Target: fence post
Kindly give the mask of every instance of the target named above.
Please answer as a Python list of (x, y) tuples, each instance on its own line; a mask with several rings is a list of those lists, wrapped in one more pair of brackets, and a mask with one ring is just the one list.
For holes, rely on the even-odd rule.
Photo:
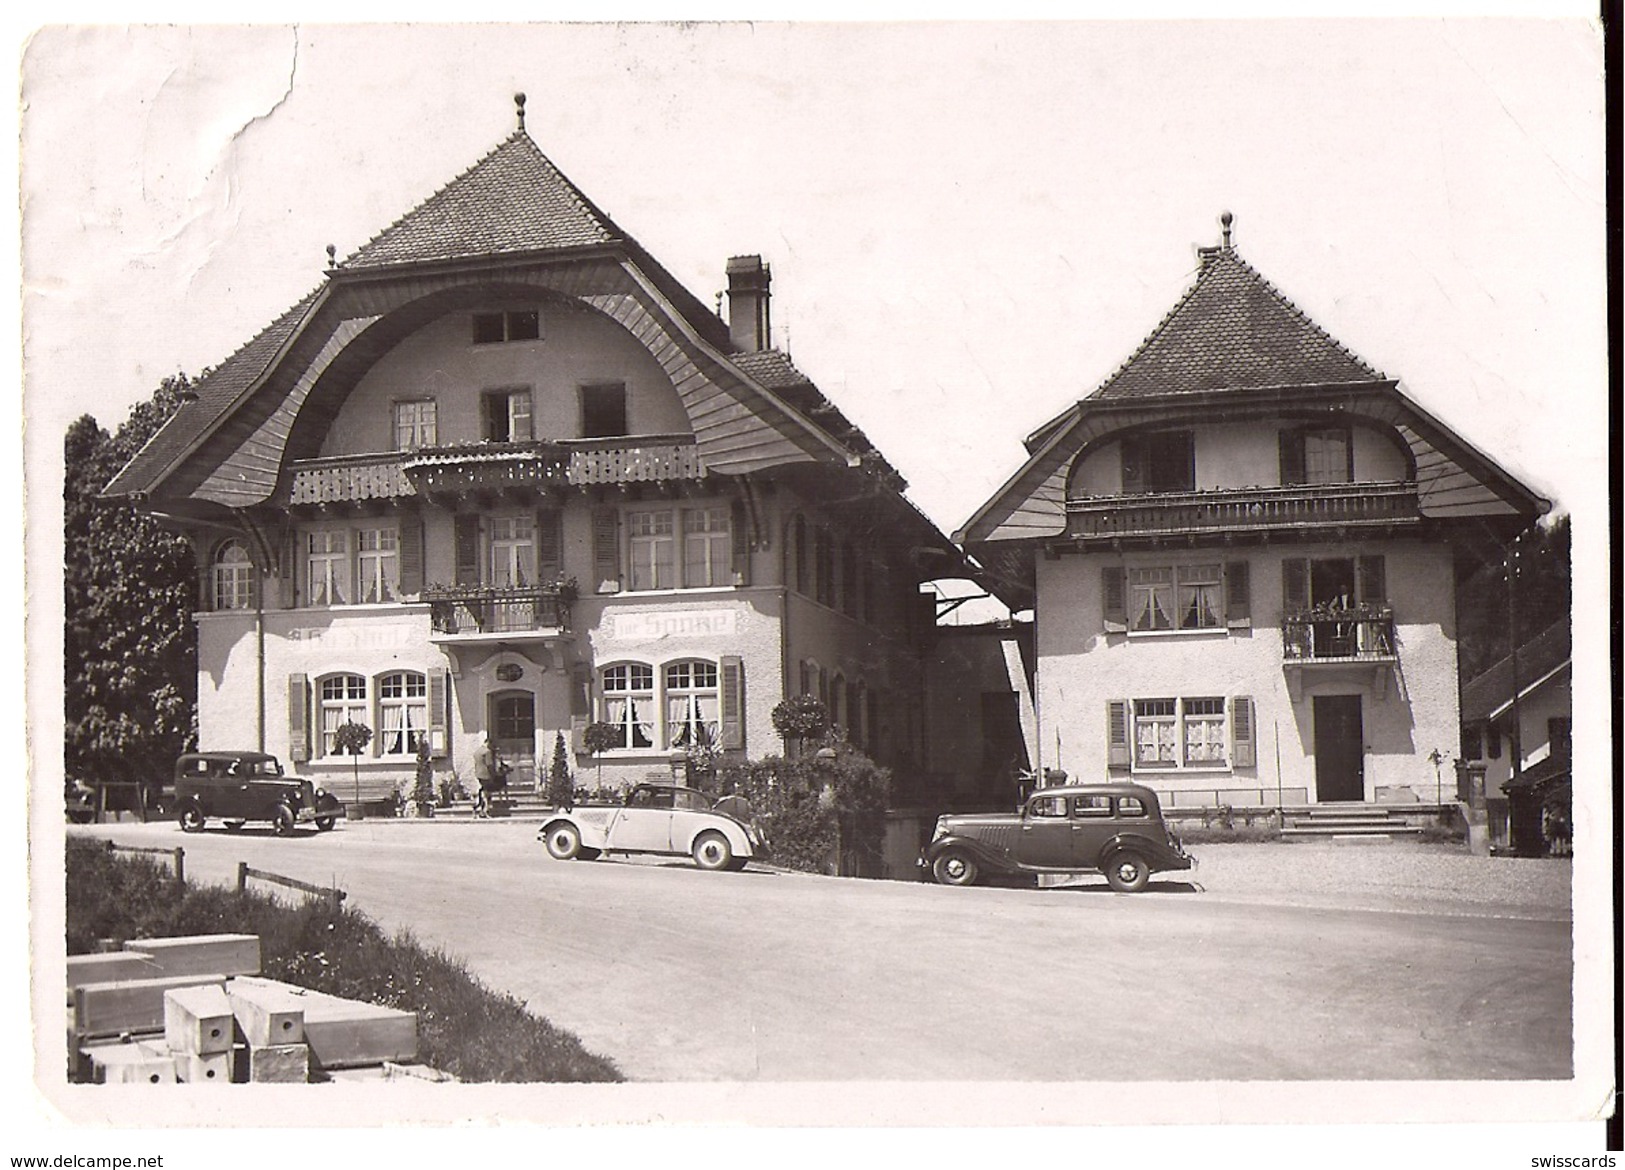
[(185, 886), (184, 861), (184, 848), (177, 846), (174, 850), (174, 860), (175, 878), (177, 886)]
[(240, 894), (245, 892), (248, 878), (248, 873), (249, 867), (246, 861), (238, 862), (237, 890)]

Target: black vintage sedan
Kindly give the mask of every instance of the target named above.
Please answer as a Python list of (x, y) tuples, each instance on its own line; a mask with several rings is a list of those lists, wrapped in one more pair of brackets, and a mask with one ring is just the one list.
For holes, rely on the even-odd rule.
[(919, 865), (942, 885), (973, 885), (981, 876), (1100, 871), (1114, 890), (1133, 893), (1145, 888), (1153, 871), (1188, 870), (1197, 864), (1163, 822), (1156, 794), (1144, 786), (1128, 783), (1101, 783), (1042, 788), (1029, 797), (1018, 813), (950, 815), (939, 818), (934, 836), (919, 858)]
[(270, 821), (278, 835), (289, 835), (301, 822), (312, 822), (320, 832), (329, 830), (347, 813), (342, 803), (325, 790), (316, 788), (311, 781), (285, 774), (277, 757), (256, 751), (211, 751), (185, 754), (178, 759), (175, 770), (175, 792), (181, 829), (188, 832), (201, 832), (210, 816), (221, 819), (230, 831), (240, 830), (247, 821)]

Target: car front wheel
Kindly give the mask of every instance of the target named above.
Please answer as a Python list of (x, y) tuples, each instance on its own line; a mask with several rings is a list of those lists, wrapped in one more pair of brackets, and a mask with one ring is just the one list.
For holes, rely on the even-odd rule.
[(571, 824), (558, 824), (548, 829), (545, 839), (546, 846), (550, 856), (558, 860), (574, 860), (581, 854), (581, 845), (579, 831)]
[(1128, 852), (1121, 852), (1112, 856), (1107, 863), (1104, 872), (1110, 887), (1119, 892), (1131, 893), (1143, 890), (1149, 882), (1150, 870), (1145, 860), (1136, 854)]
[(318, 830), (324, 832), (332, 830), (335, 825), (337, 819), (333, 816), (324, 816), (316, 818), (315, 824)]
[(292, 809), (284, 803), (278, 806), (273, 817), (273, 825), (278, 836), (287, 836), (293, 833), (296, 825), (296, 817)]
[(978, 869), (975, 863), (969, 856), (958, 850), (949, 850), (937, 857), (932, 866), (932, 872), (935, 880), (941, 884), (953, 886), (969, 886), (976, 882), (978, 875)]
[(700, 835), (693, 846), (693, 856), (696, 863), (701, 869), (713, 871), (731, 868), (733, 863), (733, 853), (727, 840), (721, 833), (710, 832)]
[(201, 806), (197, 800), (190, 800), (180, 809), (179, 822), (183, 831), (193, 833), (201, 831), (205, 823), (205, 817)]

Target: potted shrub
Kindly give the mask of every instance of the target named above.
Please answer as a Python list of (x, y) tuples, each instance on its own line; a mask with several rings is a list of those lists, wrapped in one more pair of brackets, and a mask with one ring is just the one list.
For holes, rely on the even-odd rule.
[(433, 816), (436, 803), (436, 797), (433, 770), (426, 738), (420, 740), (417, 748), (414, 784), (412, 792), (412, 801), (416, 816), (425, 818)]
[(351, 754), (355, 797), (353, 810), (349, 815), (356, 819), (360, 819), (364, 816), (359, 791), (359, 755), (367, 747), (373, 736), (373, 732), (368, 726), (351, 721), (347, 721), (336, 729), (334, 736), (334, 749), (338, 754)]

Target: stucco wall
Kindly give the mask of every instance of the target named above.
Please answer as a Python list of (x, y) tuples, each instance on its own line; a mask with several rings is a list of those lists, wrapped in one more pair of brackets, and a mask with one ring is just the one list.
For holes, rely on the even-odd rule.
[[(1453, 567), (1448, 546), (1392, 541), (1338, 544), (1311, 544), (1232, 550), (1070, 556), (1038, 562), (1037, 624), (1039, 749), (1044, 766), (1062, 766), (1076, 779), (1106, 776), (1106, 703), (1112, 699), (1250, 695), (1255, 705), (1257, 765), (1251, 768), (1139, 773), (1163, 790), (1292, 789), (1315, 796), (1313, 696), (1331, 694), (1361, 694), (1365, 745), (1366, 799), (1408, 787), (1419, 799), (1432, 800), (1436, 781), (1429, 753), (1453, 756), (1458, 739)], [(1383, 554), (1389, 600), (1395, 613), (1399, 668), (1321, 665), (1303, 669), (1301, 698), (1290, 695), (1280, 632), (1283, 557), (1331, 558)], [(1135, 566), (1236, 560), (1243, 555), (1250, 561), (1252, 629), (1213, 633), (1107, 634), (1102, 627), (1101, 568), (1108, 563)]]
[[(1570, 671), (1565, 667), (1562, 672), (1537, 687), (1534, 692), (1520, 699), (1518, 706), (1520, 734), (1523, 757), (1522, 766), (1526, 768), (1546, 758), (1551, 750), (1547, 720), (1555, 718), (1572, 718), (1573, 706)], [(1503, 792), (1506, 781), (1511, 778), (1512, 749), (1509, 735), (1501, 735), (1498, 755), (1492, 758), (1485, 752), (1481, 761), (1485, 766), (1486, 792), (1492, 795)]]

